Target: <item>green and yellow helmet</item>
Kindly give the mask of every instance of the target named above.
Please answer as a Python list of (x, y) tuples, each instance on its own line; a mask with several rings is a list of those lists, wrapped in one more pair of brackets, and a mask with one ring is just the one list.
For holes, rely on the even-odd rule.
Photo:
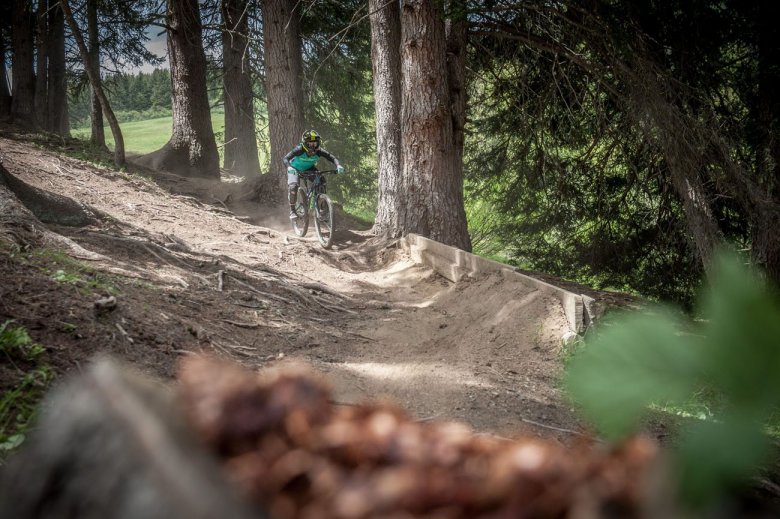
[(319, 149), (321, 142), (321, 138), (319, 134), (314, 130), (309, 130), (304, 132), (301, 139), (301, 145), (305, 151), (309, 152), (313, 152)]

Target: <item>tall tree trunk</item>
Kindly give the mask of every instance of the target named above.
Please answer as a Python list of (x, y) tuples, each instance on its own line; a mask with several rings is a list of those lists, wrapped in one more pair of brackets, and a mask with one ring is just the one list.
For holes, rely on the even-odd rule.
[(757, 163), (760, 179), (773, 190), (776, 196), (780, 194), (780, 101), (777, 97), (778, 88), (780, 88), (780, 46), (777, 35), (777, 18), (780, 14), (780, 5), (771, 0), (760, 0), (754, 10), (756, 17), (755, 23), (756, 41), (758, 52), (758, 86), (757, 119), (760, 138), (757, 144)]
[(219, 158), (211, 122), (206, 83), (206, 61), (202, 41), (202, 28), (198, 0), (168, 0), (169, 26), (167, 40), (171, 72), (173, 127), (172, 136), (164, 147), (146, 156), (142, 162), (154, 168), (186, 176), (220, 179)]
[[(666, 159), (669, 166), (672, 183), (683, 204), (683, 208), (686, 218), (686, 223), (698, 256), (707, 271), (712, 265), (713, 256), (723, 242), (723, 236), (712, 213), (704, 188), (696, 172), (690, 170), (680, 163), (679, 156), (665, 151)], [(670, 136), (669, 140), (674, 138)]]
[(248, 41), (248, 0), (222, 0), (223, 19), (225, 27), (222, 34), (223, 44), (225, 118), (224, 168), (245, 177), (257, 175), (259, 171), (259, 162), (254, 119), (253, 96), (250, 78)]
[(69, 5), (68, 0), (59, 0), (65, 19), (70, 27), (71, 31), (79, 49), (90, 83), (97, 95), (104, 113), (109, 123), (115, 143), (114, 156), (114, 160), (117, 167), (124, 167), (126, 164), (124, 144), (123, 138), (120, 127), (107, 98), (102, 88), (99, 77), (96, 76), (95, 70), (99, 70), (98, 66), (92, 62), (92, 60), (83, 38), (81, 31), (76, 23)]
[[(466, 68), (466, 49), (468, 33), (468, 26), (466, 16), (465, 0), (452, 0), (449, 5), (450, 13), (445, 26), (446, 39), (447, 73), (452, 123), (452, 141), (453, 163), (452, 169), (453, 183), (460, 186), (456, 191), (457, 199), (456, 204), (460, 207), (464, 207), (463, 190), (464, 175), (463, 164), (467, 96), (465, 80)], [(471, 250), (471, 243), (467, 233), (468, 245), (467, 250)], [(463, 217), (465, 221), (465, 210)]]
[(675, 88), (663, 74), (658, 72), (654, 64), (638, 55), (637, 59), (629, 65), (618, 63), (612, 69), (626, 82), (626, 111), (634, 121), (636, 126), (646, 133), (647, 142), (654, 142), (664, 157), (672, 186), (682, 203), (689, 234), (688, 238), (705, 271), (710, 270), (715, 252), (723, 244), (723, 235), (714, 216), (701, 176), (712, 160), (705, 154), (713, 142), (709, 134), (701, 129), (698, 121), (683, 109), (677, 101)]
[(403, 178), (406, 193), (402, 218), (402, 233), (412, 232), (466, 250), (470, 250), (462, 193), (462, 178), (454, 174), (453, 132), (446, 64), (446, 44), (443, 14), (431, 0), (404, 0), (402, 7), (402, 115), (401, 119)]
[(401, 184), (401, 141), (400, 118), (401, 107), (400, 56), (401, 26), (399, 2), (384, 0), (369, 0), (369, 5), (371, 32), (371, 48), (377, 148), (378, 186), (378, 206), (373, 232), (379, 235), (391, 235), (401, 227), (400, 216), (402, 211), (404, 190)]
[(36, 58), (36, 77), (35, 98), (34, 102), (36, 118), (37, 123), (40, 127), (48, 129), (48, 98), (47, 94), (48, 84), (48, 42), (50, 37), (48, 20), (49, 20), (48, 9), (49, 5), (47, 0), (39, 0), (36, 17), (36, 45), (37, 49)]
[(760, 178), (767, 187), (760, 201), (753, 201), (752, 208), (761, 210), (753, 220), (753, 258), (763, 266), (776, 288), (780, 289), (780, 209), (780, 100), (777, 95), (780, 88), (780, 43), (777, 36), (777, 25), (780, 7), (777, 2), (770, 0), (761, 0), (756, 10), (758, 17), (757, 23), (758, 63), (759, 68), (758, 103), (760, 131), (762, 138), (758, 148)]
[(262, 0), (266, 77), (267, 104), (271, 151), (270, 173), (278, 178), (279, 204), (286, 203), (287, 181), (283, 159), (284, 155), (297, 144), (304, 130), (301, 43), (299, 33), (299, 14), (292, 12), (297, 0)]
[(18, 124), (25, 126), (35, 126), (34, 98), (35, 86), (35, 80), (33, 64), (34, 47), (33, 30), (33, 20), (31, 12), (31, 2), (27, 0), (13, 0), (12, 14), (13, 40), (12, 73), (13, 80), (11, 110), (12, 119)]
[(4, 119), (10, 115), (11, 99), (11, 93), (10, 86), (8, 82), (8, 77), (5, 60), (6, 52), (6, 43), (1, 30), (0, 33), (0, 119)]
[(780, 291), (780, 231), (780, 205), (776, 201), (764, 203), (765, 207), (754, 214), (752, 221), (752, 256), (755, 262), (764, 269), (768, 278), (776, 290)]
[(52, 5), (49, 10), (49, 41), (47, 46), (49, 59), (48, 70), (47, 95), (48, 99), (48, 122), (47, 129), (53, 133), (62, 136), (69, 136), (69, 128), (67, 94), (65, 54), (64, 18), (62, 9), (60, 5)]
[[(89, 44), (88, 48), (92, 65), (99, 67), (98, 68), (92, 72), (102, 85), (102, 80), (99, 68), (100, 64), (100, 52), (98, 22), (98, 15), (97, 0), (87, 0), (87, 24)], [(95, 146), (102, 148), (106, 148), (105, 134), (102, 109), (95, 88), (90, 86), (90, 92), (91, 108), (90, 112), (91, 128), (91, 133), (90, 142)]]

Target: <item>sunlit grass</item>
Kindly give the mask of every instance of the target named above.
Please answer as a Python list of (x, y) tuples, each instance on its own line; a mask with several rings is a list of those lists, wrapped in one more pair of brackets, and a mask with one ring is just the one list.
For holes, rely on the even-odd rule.
[(354, 218), (361, 221), (363, 224), (369, 225), (373, 223), (376, 216), (375, 212), (361, 205), (351, 204), (347, 202), (343, 206), (343, 210)]
[[(141, 155), (153, 152), (159, 149), (169, 141), (172, 131), (172, 117), (166, 116), (141, 121), (121, 122), (120, 126), (124, 140), (126, 153)], [(223, 155), (224, 133), (224, 112), (214, 110), (211, 114), (212, 127), (216, 137), (221, 162)], [(88, 140), (91, 132), (89, 127), (73, 128), (71, 132), (74, 138)], [(106, 124), (105, 130), (106, 142), (109, 148), (113, 151), (114, 141), (110, 129)], [(259, 148), (259, 160), (261, 165), (269, 163), (264, 150)]]
[[(152, 152), (162, 147), (170, 138), (172, 131), (172, 117), (160, 117), (141, 121), (136, 121), (120, 123), (126, 152), (136, 154), (144, 154)], [(224, 135), (224, 112), (211, 112), (213, 131), (220, 137)], [(90, 127), (72, 129), (72, 135), (77, 138), (89, 140), (90, 132)], [(114, 142), (110, 129), (106, 124), (105, 131), (107, 145), (113, 150)], [(217, 143), (221, 151), (222, 139), (219, 138)]]

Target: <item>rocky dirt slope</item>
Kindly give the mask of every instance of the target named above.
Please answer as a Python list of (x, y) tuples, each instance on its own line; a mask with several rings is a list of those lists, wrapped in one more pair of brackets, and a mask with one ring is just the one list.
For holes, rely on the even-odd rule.
[[(46, 348), (46, 357), (59, 376), (78, 369), (97, 353), (108, 353), (133, 363), (143, 371), (166, 380), (172, 376), (178, 359), (192, 352), (208, 352), (256, 368), (294, 359), (304, 360), (329, 377), (339, 403), (389, 398), (420, 420), (456, 419), (499, 436), (527, 432), (569, 440), (576, 438), (581, 426), (556, 385), (562, 358), (560, 339), (567, 327), (558, 301), (498, 277), (486, 276), (452, 284), (424, 267), (414, 264), (394, 242), (379, 241), (344, 218), (333, 249), (325, 252), (313, 238), (296, 239), (284, 217), (264, 215), (259, 207), (247, 206), (229, 212), (227, 193), (240, 193), (243, 185), (227, 177), (221, 184), (148, 173), (134, 167), (130, 173), (100, 167), (24, 142), (7, 133), (0, 137), (0, 161), (12, 175), (32, 186), (73, 199), (94, 211), (94, 223), (79, 228), (50, 224), (44, 227), (67, 239), (66, 243), (41, 242), (42, 224), (35, 223), (8, 231), (0, 255), (0, 322), (13, 318)], [(114, 296), (117, 305), (95, 307), (99, 298)]]

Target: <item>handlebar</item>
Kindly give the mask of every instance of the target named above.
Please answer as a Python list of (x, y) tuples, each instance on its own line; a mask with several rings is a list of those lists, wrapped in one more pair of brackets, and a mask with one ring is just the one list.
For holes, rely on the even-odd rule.
[(300, 177), (309, 180), (313, 181), (317, 175), (334, 174), (338, 171), (334, 169), (335, 170), (331, 170), (303, 171), (297, 170)]

